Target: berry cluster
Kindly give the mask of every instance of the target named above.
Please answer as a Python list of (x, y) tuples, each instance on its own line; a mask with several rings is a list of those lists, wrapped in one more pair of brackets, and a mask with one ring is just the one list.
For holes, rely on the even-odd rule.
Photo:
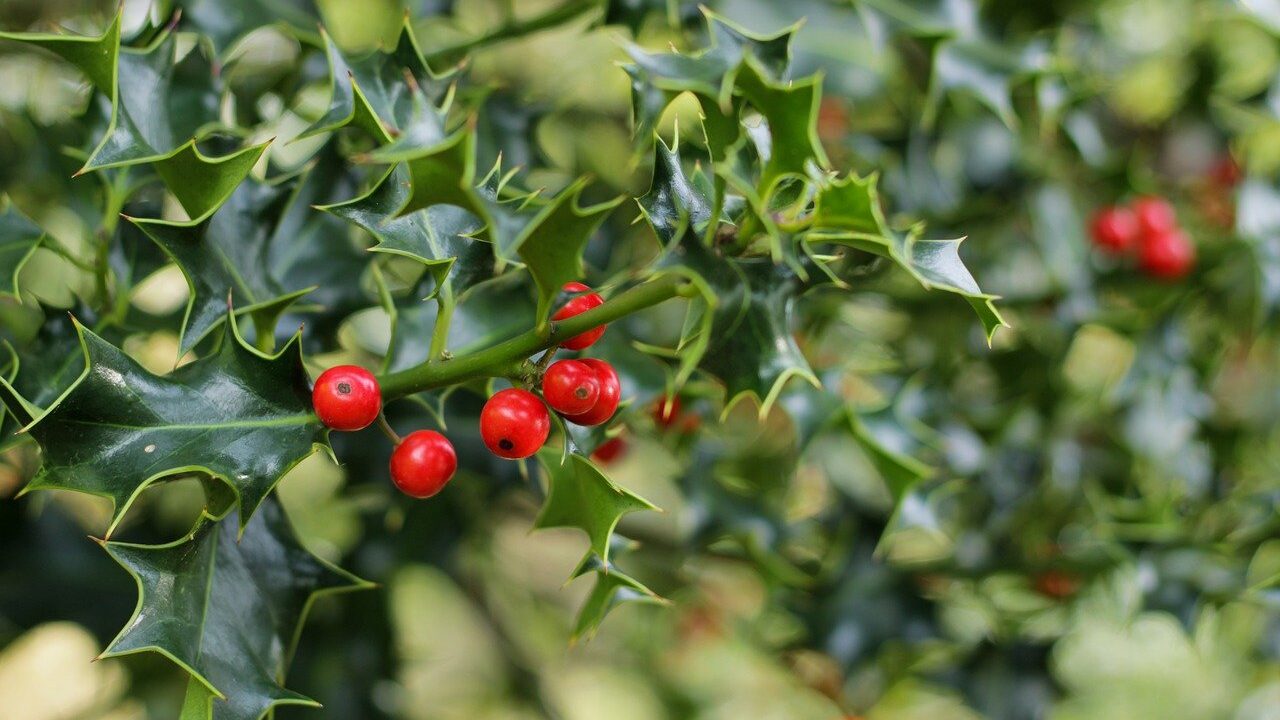
[(1090, 232), (1095, 246), (1108, 253), (1118, 255), (1136, 253), (1139, 268), (1153, 277), (1170, 280), (1181, 278), (1190, 272), (1195, 262), (1195, 247), (1179, 225), (1174, 209), (1167, 200), (1156, 197), (1141, 197), (1127, 206), (1113, 206), (1102, 209), (1094, 216)]
[[(541, 390), (541, 397), (530, 389), (510, 388), (497, 392), (484, 404), (479, 421), (482, 440), (492, 453), (507, 460), (529, 458), (543, 446), (549, 436), (551, 424), (548, 406), (572, 423), (585, 426), (601, 425), (613, 417), (619, 404), (621, 390), (618, 376), (610, 364), (598, 359), (586, 358), (556, 361), (544, 369), (532, 385)], [(329, 368), (317, 378), (313, 391), (313, 405), (318, 418), (332, 430), (353, 431), (366, 428), (381, 417), (382, 395), (374, 374), (358, 366), (346, 365)], [(451, 442), (439, 432), (420, 429), (399, 440), (390, 460), (390, 474), (395, 485), (406, 494), (420, 499), (436, 495), (451, 480), (457, 469), (457, 457)], [(564, 320), (602, 305), (603, 299), (581, 283), (567, 283), (563, 290), (575, 295), (554, 314), (552, 320)], [(565, 340), (560, 346), (574, 351), (590, 347), (605, 333), (604, 325)], [(545, 358), (549, 360), (558, 348), (551, 348)]]

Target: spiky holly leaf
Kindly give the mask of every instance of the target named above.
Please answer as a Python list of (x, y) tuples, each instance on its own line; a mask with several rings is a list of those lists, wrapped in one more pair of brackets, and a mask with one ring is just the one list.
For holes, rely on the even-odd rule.
[(42, 229), (9, 204), (0, 214), (0, 297), (19, 298), (18, 277), (23, 267), (39, 247), (45, 235)]
[(885, 220), (878, 196), (875, 175), (864, 178), (851, 174), (845, 178), (827, 181), (818, 189), (810, 231), (803, 237), (811, 243), (833, 243), (853, 247), (888, 258), (911, 274), (924, 288), (942, 290), (960, 295), (972, 306), (982, 322), (989, 341), (998, 328), (1006, 325), (994, 303), (999, 297), (983, 292), (959, 256), (958, 248), (963, 239), (945, 240), (921, 239), (922, 227), (918, 225), (903, 233), (891, 229)]
[[(397, 214), (403, 216), (441, 205), (450, 205), (462, 208), (479, 218), (483, 226), (476, 236), (492, 243), (495, 256), (503, 262), (534, 259), (545, 282), (565, 274), (567, 267), (577, 268), (582, 246), (620, 199), (585, 208), (580, 206), (579, 197), (586, 184), (580, 180), (549, 200), (541, 198), (538, 192), (523, 192), (513, 189), (510, 182), (515, 172), (504, 173), (497, 165), (483, 178), (476, 178), (476, 139), (475, 128), (465, 128), (434, 147), (385, 159), (406, 161), (412, 188)], [(549, 288), (539, 285), (547, 301), (560, 287)], [(535, 249), (529, 257), (524, 257), (523, 248), (532, 242)], [(375, 152), (371, 157), (381, 159)]]
[[(65, 489), (107, 497), (113, 502), (112, 530), (139, 494), (153, 483), (176, 476), (194, 475), (220, 481), (206, 485), (216, 492), (225, 487), (235, 497), (243, 524), (287, 471), (326, 444), (326, 431), (312, 412), (308, 377), (303, 365), (299, 339), (295, 336), (278, 354), (269, 357), (246, 345), (233, 320), (228, 323), (218, 351), (163, 376), (154, 375), (116, 347), (82, 326), (77, 327), (87, 367), (75, 384), (26, 429), (43, 449), (43, 466), (24, 491), (47, 489)], [(9, 384), (3, 383), (6, 405), (17, 414)]]
[(816, 386), (818, 382), (796, 342), (791, 329), (791, 316), (794, 302), (805, 287), (793, 269), (766, 258), (732, 260), (715, 257), (700, 246), (686, 254), (697, 259), (695, 270), (713, 288), (718, 304), (712, 312), (709, 342), (698, 367), (724, 382), (729, 406), (746, 393), (761, 400), (760, 416), (766, 415), (790, 378), (801, 378)]
[(226, 49), (236, 41), (263, 26), (282, 25), (295, 34), (313, 33), (320, 17), (313, 0), (177, 0), (176, 5), (181, 8), (183, 20), (210, 38), (220, 50)]
[(765, 415), (789, 379), (798, 376), (818, 385), (790, 330), (790, 314), (794, 300), (804, 289), (802, 278), (792, 266), (774, 263), (770, 258), (729, 258), (705, 244), (698, 225), (706, 225), (714, 209), (706, 194), (684, 172), (677, 152), (658, 142), (653, 186), (639, 202), (655, 233), (667, 243), (667, 251), (657, 267), (670, 271), (693, 275), (700, 294), (681, 340), (682, 381), (695, 365), (724, 382), (730, 405), (744, 394), (752, 394), (761, 400), (761, 413)]
[(568, 527), (580, 529), (589, 537), (590, 550), (604, 562), (608, 562), (611, 537), (621, 517), (632, 512), (657, 509), (651, 503), (614, 484), (588, 459), (576, 454), (565, 455), (558, 449), (544, 449), (538, 456), (547, 476), (549, 488), (546, 501), (534, 524), (534, 528)]
[(375, 51), (362, 56), (349, 56), (341, 51), (328, 35), (322, 31), (329, 63), (332, 93), (328, 110), (303, 133), (302, 137), (336, 130), (349, 125), (359, 127), (381, 143), (397, 142), (399, 151), (427, 148), (444, 138), (444, 110), (435, 106), (445, 99), (448, 77), (435, 74), (424, 60), (407, 13), (395, 47), (391, 52)]
[(1036, 69), (1040, 64), (1034, 53), (1025, 48), (1012, 47), (1008, 41), (990, 37), (981, 25), (979, 4), (973, 0), (869, 0), (866, 4), (900, 33), (924, 40), (932, 57), (925, 122), (931, 124), (943, 99), (950, 93), (968, 94), (986, 106), (1011, 128), (1018, 122), (1012, 104), (1012, 87), (1028, 69)]
[(675, 53), (652, 53), (634, 45), (628, 45), (627, 51), (639, 73), (647, 84), (673, 94), (687, 91), (711, 99), (721, 107), (728, 107), (738, 75), (748, 58), (756, 59), (760, 68), (774, 78), (783, 77), (790, 62), (790, 43), (798, 26), (792, 26), (772, 35), (753, 34), (704, 8), (710, 39), (708, 48), (690, 55)]
[(648, 604), (665, 605), (666, 601), (640, 582), (612, 564), (602, 560), (593, 553), (589, 553), (572, 575), (574, 579), (594, 572), (594, 585), (580, 609), (575, 622), (572, 640), (591, 639), (609, 613), (623, 604), (636, 602)]
[(168, 545), (150, 546), (110, 542), (103, 544), (107, 551), (138, 583), (139, 601), (133, 617), (102, 655), (115, 657), (153, 651), (169, 658), (190, 674), (183, 720), (258, 720), (277, 705), (318, 705), (313, 701), (283, 686), (285, 674), (310, 606), (321, 595), (368, 588), (372, 586), (309, 553), (298, 540), (278, 500), (269, 499), (243, 527), (242, 536), (237, 536), (238, 523), (232, 516), (220, 522), (206, 516), (188, 536)]
[(580, 181), (563, 191), (534, 217), (522, 232), (517, 241), (518, 252), (533, 278), (538, 290), (538, 304), (537, 317), (541, 320), (547, 317), (552, 301), (566, 283), (580, 279), (584, 276), (583, 253), (590, 238), (608, 216), (624, 200), (623, 196), (587, 207), (580, 205), (580, 197), (586, 186), (586, 181)]
[(333, 334), (342, 320), (355, 311), (368, 305), (372, 299), (359, 283), (372, 259), (363, 244), (353, 240), (346, 223), (336, 217), (315, 211), (315, 206), (350, 196), (357, 186), (357, 179), (332, 143), (323, 148), (307, 169), (295, 180), (271, 237), (266, 243), (266, 254), (263, 264), (280, 289), (287, 294), (296, 289), (315, 288), (307, 297), (308, 305), (315, 308), (308, 318), (308, 337), (316, 335), (326, 338)]
[[(533, 326), (535, 319), (530, 290), (519, 274), (509, 273), (478, 285), (461, 295), (453, 312), (446, 347), (455, 356), (477, 351), (513, 337)], [(421, 292), (412, 292), (403, 298), (392, 298), (389, 293), (383, 293), (383, 306), (391, 317), (392, 333), (383, 368), (388, 372), (406, 369), (427, 360), (438, 311), (437, 303), (423, 301)]]
[(96, 38), (24, 33), (0, 33), (0, 38), (22, 41), (55, 52), (77, 66), (113, 104), (108, 129), (80, 172), (145, 163), (151, 164), (191, 217), (201, 218), (227, 198), (263, 154), (266, 144), (246, 148), (222, 157), (206, 157), (196, 146), (196, 141), (220, 124), (221, 87), (209, 49), (199, 43), (179, 58), (176, 35), (168, 31), (150, 47), (139, 50), (120, 46), (120, 12), (108, 29)]
[[(33, 340), (17, 348), (6, 346), (6, 357), (11, 363), (5, 378), (21, 400), (5, 401), (6, 406), (29, 408), (28, 412), (12, 414), (18, 427), (30, 424), (40, 410), (53, 402), (75, 382), (84, 370), (84, 356), (80, 349), (80, 342), (75, 322), (69, 313), (56, 313), (46, 318)], [(10, 436), (9, 432), (15, 429), (10, 423), (0, 435), (0, 448), (22, 436)]]
[(760, 133), (753, 133), (759, 155), (764, 164), (756, 184), (762, 197), (766, 202), (773, 196), (778, 183), (790, 178), (804, 178), (815, 168), (826, 167), (829, 163), (817, 134), (817, 115), (822, 96), (822, 78), (818, 74), (794, 81), (782, 81), (771, 78), (754, 58), (748, 58), (738, 76), (736, 89), (763, 117), (767, 123), (768, 143), (762, 142)]
[(272, 332), (275, 318), (289, 305), (312, 290), (317, 276), (292, 262), (293, 255), (300, 252), (315, 255), (321, 248), (305, 246), (306, 238), (276, 232), (281, 210), (289, 200), (287, 185), (271, 185), (248, 181), (241, 185), (229, 199), (210, 217), (192, 223), (130, 218), (133, 223), (162, 248), (181, 268), (191, 290), (180, 339), (180, 349), (183, 354), (191, 349), (224, 319), (228, 295), (235, 301), (237, 313), (259, 314), (266, 319), (258, 330)]
[(492, 275), (494, 262), (491, 246), (470, 238), (482, 228), (482, 222), (474, 215), (454, 205), (438, 205), (404, 215), (397, 215), (411, 193), (408, 167), (401, 164), (395, 166), (365, 195), (349, 201), (318, 207), (366, 230), (377, 240), (374, 251), (406, 256), (424, 263), (436, 281), (431, 294), (447, 286), (455, 294)]
[(668, 146), (659, 138), (655, 144), (655, 154), (653, 174), (649, 191), (637, 201), (646, 219), (664, 245), (670, 245), (686, 227), (691, 227), (695, 232), (702, 233), (713, 216), (714, 208), (707, 191), (710, 181), (699, 172), (691, 179), (683, 168), (677, 146)]

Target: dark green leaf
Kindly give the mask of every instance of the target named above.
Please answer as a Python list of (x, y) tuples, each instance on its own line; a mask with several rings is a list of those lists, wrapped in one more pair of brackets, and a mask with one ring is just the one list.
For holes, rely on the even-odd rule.
[(455, 294), (492, 275), (494, 264), (491, 245), (472, 238), (483, 226), (475, 216), (459, 207), (451, 205), (438, 205), (404, 215), (396, 215), (411, 193), (407, 166), (397, 165), (365, 195), (352, 200), (319, 208), (366, 229), (377, 241), (374, 251), (407, 256), (423, 262), (436, 280), (432, 294), (447, 286)]
[(428, 148), (444, 139), (444, 111), (436, 106), (444, 101), (449, 78), (435, 75), (423, 58), (406, 14), (396, 46), (391, 52), (376, 51), (360, 57), (349, 57), (340, 50), (325, 32), (324, 39), (330, 67), (332, 94), (329, 110), (303, 133), (303, 137), (322, 132), (330, 132), (349, 125), (360, 127), (381, 143), (395, 142), (395, 153)]
[(44, 449), (43, 466), (26, 490), (67, 489), (107, 497), (114, 503), (113, 529), (138, 495), (152, 483), (175, 476), (196, 474), (211, 477), (231, 489), (245, 523), (286, 471), (324, 445), (327, 432), (311, 411), (309, 383), (296, 336), (278, 355), (268, 357), (245, 345), (233, 322), (228, 322), (218, 352), (161, 376), (153, 375), (121, 351), (87, 329), (79, 328), (87, 369), (77, 382), (29, 426), (28, 432)]
[(630, 602), (638, 602), (652, 604), (666, 604), (666, 601), (640, 582), (611, 564), (602, 561), (593, 553), (588, 555), (574, 574), (575, 579), (591, 572), (595, 574), (595, 581), (591, 591), (578, 612), (572, 639), (591, 639), (609, 613), (620, 605)]
[(317, 705), (311, 700), (283, 686), (284, 677), (311, 603), (321, 595), (366, 588), (370, 585), (312, 555), (299, 543), (277, 499), (265, 502), (238, 537), (238, 524), (232, 517), (220, 522), (206, 516), (191, 534), (169, 545), (147, 546), (113, 542), (105, 543), (106, 550), (137, 581), (139, 598), (134, 616), (102, 655), (113, 657), (153, 651), (169, 658), (191, 674), (183, 720), (257, 720), (278, 705)]
[[(277, 232), (282, 209), (289, 200), (287, 186), (268, 185), (250, 181), (241, 185), (227, 202), (208, 218), (190, 223), (129, 218), (179, 264), (192, 290), (181, 334), (180, 349), (184, 354), (203, 339), (225, 316), (228, 296), (234, 300), (238, 313), (267, 313), (269, 317), (282, 311), (290, 304), (312, 290), (313, 286), (298, 285), (316, 280), (314, 264), (300, 266), (294, 262), (296, 253), (321, 253), (323, 248), (302, 244), (313, 239)], [(305, 213), (310, 209), (304, 205), (298, 212)]]
[(175, 33), (167, 32), (150, 47), (140, 50), (120, 47), (120, 13), (98, 39), (38, 34), (0, 34), (4, 38), (27, 42), (60, 54), (81, 69), (113, 105), (108, 130), (79, 172), (150, 162), (192, 218), (203, 217), (227, 198), (263, 154), (266, 144), (250, 147), (222, 157), (208, 158), (197, 149), (195, 142), (209, 135), (209, 128), (218, 126), (221, 88), (209, 50), (200, 43), (179, 58)]
[(17, 211), (10, 203), (0, 214), (0, 297), (7, 296), (15, 299), (19, 299), (18, 277), (23, 267), (40, 245), (45, 235), (41, 228)]
[(608, 562), (611, 537), (621, 517), (632, 512), (655, 509), (653, 505), (630, 492), (615, 485), (607, 478), (586, 458), (572, 453), (566, 457), (557, 449), (545, 449), (539, 455), (539, 459), (546, 472), (549, 487), (547, 499), (534, 525), (534, 528), (570, 527), (582, 530), (590, 539), (590, 550), (604, 562)]

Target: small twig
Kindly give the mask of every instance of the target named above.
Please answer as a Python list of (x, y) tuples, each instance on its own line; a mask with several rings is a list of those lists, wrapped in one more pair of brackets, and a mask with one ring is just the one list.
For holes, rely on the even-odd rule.
[(385, 414), (380, 412), (377, 419), (379, 429), (391, 440), (393, 444), (398, 446), (402, 441), (401, 437), (396, 433), (387, 420)]

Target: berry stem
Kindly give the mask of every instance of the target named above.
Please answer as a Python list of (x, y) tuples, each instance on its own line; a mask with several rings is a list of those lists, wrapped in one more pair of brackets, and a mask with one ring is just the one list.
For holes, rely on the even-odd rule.
[(666, 274), (654, 280), (633, 287), (619, 294), (596, 308), (564, 320), (547, 323), (485, 349), (443, 361), (431, 359), (417, 366), (377, 377), (386, 402), (412, 394), (477, 378), (493, 376), (520, 363), (533, 354), (557, 345), (565, 339), (655, 305), (679, 295), (688, 295), (693, 287), (687, 278), (674, 274)]
[(385, 416), (385, 413), (380, 412), (377, 418), (377, 423), (379, 428), (388, 439), (392, 442), (393, 446), (401, 445), (402, 439), (390, 425)]

